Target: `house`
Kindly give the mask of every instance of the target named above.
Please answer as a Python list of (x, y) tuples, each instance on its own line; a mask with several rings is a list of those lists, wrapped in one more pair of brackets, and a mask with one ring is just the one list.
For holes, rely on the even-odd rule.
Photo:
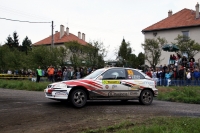
[[(59, 47), (63, 46), (64, 48), (64, 43), (72, 41), (77, 41), (79, 44), (84, 45), (88, 45), (88, 44), (85, 40), (85, 35), (86, 34), (82, 33), (82, 38), (81, 36), (81, 32), (78, 32), (78, 36), (73, 35), (75, 34), (69, 33), (69, 28), (67, 27), (65, 32), (65, 29), (63, 25), (60, 25), (60, 32), (56, 31), (54, 35), (53, 36), (54, 44), (53, 46), (55, 47)], [(31, 45), (34, 46), (50, 46), (48, 47), (52, 46), (52, 41), (52, 36), (50, 36), (37, 42)], [(71, 54), (68, 54), (66, 57), (65, 62), (66, 62), (70, 63), (69, 59)]]
[[(67, 27), (65, 32), (64, 27), (63, 25), (60, 25), (60, 32), (56, 31), (54, 35), (53, 36), (54, 42), (54, 46), (60, 46), (67, 42), (73, 41), (77, 41), (79, 43), (83, 45), (87, 45), (88, 44), (85, 40), (85, 35), (86, 34), (82, 33), (82, 38), (81, 36), (81, 32), (78, 32), (78, 36), (73, 35), (75, 34), (69, 33), (69, 28)], [(33, 44), (31, 45), (35, 46), (39, 46), (43, 45), (47, 46), (51, 46), (52, 40), (52, 36), (50, 36)]]
[[(195, 10), (187, 9), (185, 8), (174, 14), (170, 10), (168, 13), (168, 17), (142, 30), (143, 35), (144, 33), (145, 39), (153, 39), (158, 37), (165, 38), (169, 44), (176, 41), (174, 39), (179, 35), (183, 35), (188, 36), (193, 40), (194, 40), (199, 43), (200, 43), (200, 21), (199, 8), (199, 4), (197, 3), (195, 7), (196, 8)], [(161, 54), (161, 59), (164, 59), (157, 65), (161, 65), (168, 64), (170, 54), (176, 54), (173, 52), (168, 52), (162, 51)], [(197, 63), (200, 57), (200, 53), (198, 53), (194, 58)], [(149, 65), (149, 64), (145, 59), (145, 64)]]

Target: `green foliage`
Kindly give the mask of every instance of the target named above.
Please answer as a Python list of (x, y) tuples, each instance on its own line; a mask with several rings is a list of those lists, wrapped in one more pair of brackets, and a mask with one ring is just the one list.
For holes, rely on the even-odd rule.
[(164, 100), (176, 102), (180, 102), (189, 103), (200, 104), (200, 88), (198, 87), (174, 87), (174, 89), (170, 91), (165, 92), (167, 91), (162, 92), (164, 91), (159, 91), (158, 99), (160, 100)]
[(28, 80), (6, 80), (0, 79), (0, 88), (14, 89), (21, 90), (37, 91), (44, 91), (44, 90), (49, 83), (50, 82), (39, 82), (41, 83), (32, 82)]
[(32, 48), (32, 52), (28, 55), (29, 58), (27, 62), (29, 65), (30, 63), (29, 68), (34, 68), (36, 69), (39, 65), (43, 68), (47, 68), (46, 67), (51, 65), (55, 66), (59, 65), (62, 61), (63, 57), (62, 59), (61, 57), (63, 53), (60, 52), (60, 49), (62, 48), (51, 48), (47, 46), (37, 46)]
[(117, 53), (117, 57), (119, 61), (118, 64), (118, 66), (123, 66), (128, 67), (137, 68), (140, 66), (138, 65), (143, 65), (144, 63), (144, 54), (142, 52), (138, 54), (138, 58), (135, 54), (132, 54), (132, 50), (133, 51), (131, 47), (130, 48), (130, 43), (125, 41), (125, 39), (123, 39), (121, 45), (120, 44), (119, 49)]
[(31, 45), (32, 43), (30, 39), (29, 40), (27, 36), (26, 36), (22, 43), (22, 47), (21, 45), (19, 48), (20, 51), (24, 51), (26, 54), (27, 56), (28, 52), (29, 51), (31, 50)]
[(188, 55), (188, 57), (194, 57), (198, 52), (199, 54), (200, 48), (200, 44), (191, 39), (190, 37), (178, 35), (178, 37), (174, 39), (178, 42), (176, 42), (174, 43), (178, 46), (179, 50), (177, 53), (180, 53), (178, 54), (183, 55), (183, 53), (187, 53)]
[(9, 35), (6, 40), (7, 41), (6, 44), (7, 45), (10, 47), (12, 47), (14, 41), (13, 40), (11, 36)]
[(167, 43), (166, 39), (158, 37), (159, 38), (153, 39), (145, 39), (145, 43), (143, 44), (142, 45), (143, 49), (144, 47), (145, 54), (145, 58), (151, 66), (155, 68), (157, 64), (159, 64), (162, 59), (160, 59), (162, 48), (164, 45), (165, 44)]
[[(92, 44), (92, 42), (87, 45), (82, 45), (80, 44), (76, 41), (71, 41), (73, 42), (69, 42), (65, 43), (65, 46), (67, 50), (68, 48), (71, 53), (70, 61), (74, 67), (79, 67), (84, 65), (85, 66), (102, 67), (104, 66), (104, 62), (103, 57), (105, 57), (107, 52), (102, 42), (94, 41)], [(85, 61), (84, 63), (82, 62)]]
[(119, 57), (123, 59), (123, 63), (124, 65), (124, 60), (127, 60), (128, 61), (132, 52), (132, 50), (130, 46), (130, 43), (125, 41), (125, 39), (123, 39), (121, 44), (119, 48), (118, 54), (118, 58)]
[(16, 31), (14, 32), (13, 33), (13, 47), (18, 47), (19, 45), (19, 41), (18, 36)]

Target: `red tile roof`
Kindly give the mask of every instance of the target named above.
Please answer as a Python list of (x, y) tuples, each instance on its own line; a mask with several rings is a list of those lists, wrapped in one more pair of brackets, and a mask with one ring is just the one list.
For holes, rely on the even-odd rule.
[[(58, 32), (54, 34), (54, 45), (59, 44), (66, 43), (64, 42), (76, 41), (81, 44), (83, 45), (87, 45), (88, 44), (87, 42), (83, 40), (78, 38), (78, 37), (73, 34), (69, 33), (69, 35), (66, 34), (66, 31), (61, 39), (60, 38), (60, 32)], [(40, 41), (33, 44), (34, 46), (45, 45), (50, 45), (51, 43), (52, 37), (50, 36)]]
[(166, 29), (177, 28), (185, 27), (196, 26), (200, 26), (200, 18), (196, 19), (196, 11), (188, 9), (187, 10), (186, 8), (176, 13), (171, 16), (164, 19), (146, 28), (142, 30), (142, 32), (158, 30), (162, 30)]

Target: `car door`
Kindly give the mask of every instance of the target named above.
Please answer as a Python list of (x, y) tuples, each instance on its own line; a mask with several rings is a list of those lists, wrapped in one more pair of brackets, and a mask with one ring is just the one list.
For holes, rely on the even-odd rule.
[(120, 99), (120, 98), (128, 96), (128, 92), (129, 88), (128, 86), (123, 86), (125, 85), (121, 84), (124, 79), (125, 81), (126, 75), (124, 68), (112, 68), (114, 69), (110, 69), (105, 72), (102, 76), (102, 84), (103, 88), (102, 91), (107, 94), (108, 97), (111, 98), (115, 98)]
[(130, 89), (129, 94), (129, 96), (134, 96), (132, 97), (139, 96), (141, 90), (143, 86), (145, 77), (137, 70), (133, 69), (126, 69), (126, 75), (127, 75), (125, 83), (129, 85), (129, 91)]

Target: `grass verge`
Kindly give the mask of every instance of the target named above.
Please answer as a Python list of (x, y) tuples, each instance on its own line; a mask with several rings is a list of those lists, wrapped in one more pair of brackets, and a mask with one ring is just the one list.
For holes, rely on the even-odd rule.
[(40, 82), (38, 83), (27, 80), (8, 80), (0, 79), (0, 88), (14, 89), (21, 90), (37, 91), (44, 91), (44, 90), (46, 87), (50, 82)]
[(153, 117), (155, 118), (150, 118), (139, 123), (135, 122), (135, 123), (128, 121), (123, 122), (119, 124), (98, 129), (88, 130), (81, 132), (84, 133), (109, 133), (113, 132), (118, 133), (191, 133), (189, 132), (195, 133), (199, 133), (200, 129), (200, 122), (200, 118), (196, 118), (180, 117)]
[(189, 86), (191, 87), (185, 86), (181, 86), (183, 87), (158, 87), (159, 94), (158, 95), (157, 99), (160, 100), (170, 101), (177, 102), (191, 103), (196, 104), (200, 104), (200, 87), (195, 87)]

